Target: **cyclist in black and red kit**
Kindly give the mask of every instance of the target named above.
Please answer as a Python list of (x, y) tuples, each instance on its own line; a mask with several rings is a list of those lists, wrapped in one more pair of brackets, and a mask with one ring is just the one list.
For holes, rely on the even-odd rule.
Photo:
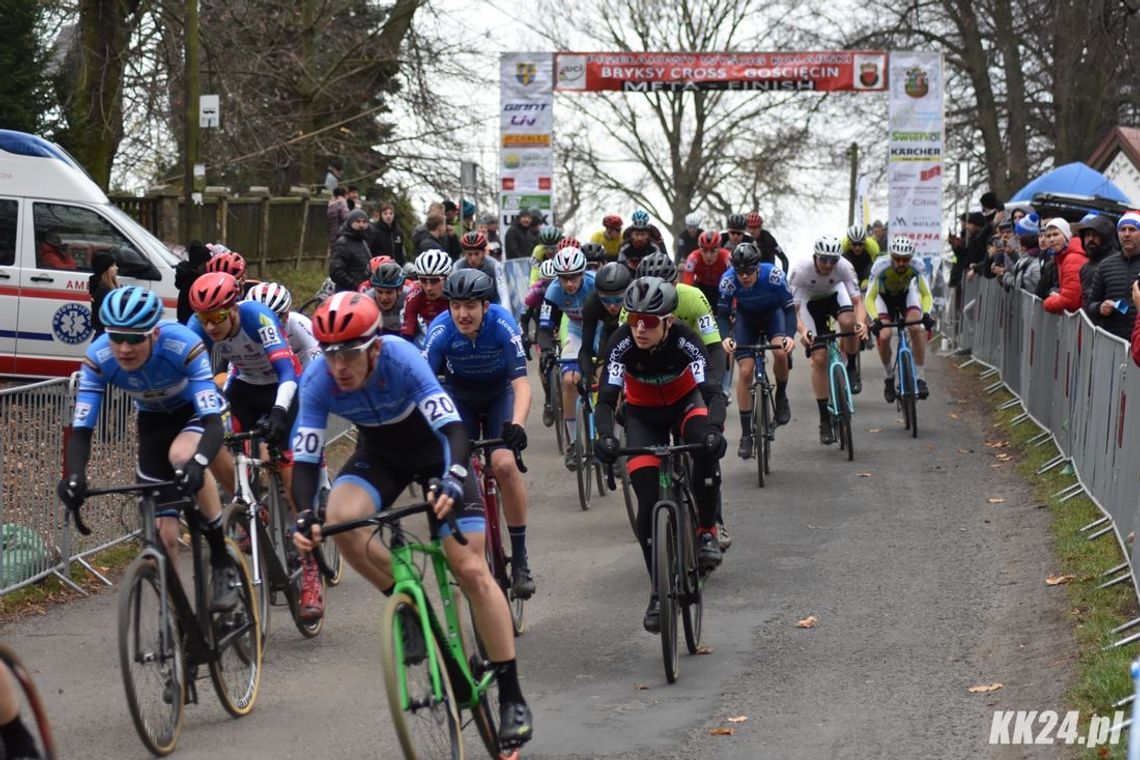
[[(598, 436), (595, 456), (604, 463), (614, 462), (621, 445), (614, 433), (614, 408), (624, 386), (625, 432), (630, 448), (669, 444), (671, 431), (678, 433), (685, 443), (703, 443), (706, 450), (693, 453), (692, 486), (698, 512), (698, 562), (709, 571), (723, 561), (716, 528), (719, 482), (717, 463), (727, 447), (723, 435), (725, 408), (719, 368), (711, 367), (700, 336), (672, 315), (678, 300), (675, 287), (658, 277), (637, 278), (626, 291), (624, 301), (628, 321), (617, 329), (606, 348), (596, 414)], [(647, 455), (631, 457), (627, 464), (630, 480), (638, 500), (638, 535), (648, 571), (653, 574), (649, 547), (651, 510), (658, 495), (659, 458)], [(652, 594), (642, 623), (647, 631), (656, 633), (660, 625), (660, 606), (656, 594)]]
[[(591, 371), (596, 353), (600, 353), (619, 326), (619, 318), (623, 304), (625, 290), (633, 279), (628, 267), (618, 262), (609, 262), (598, 271), (595, 278), (595, 290), (587, 298), (583, 306), (582, 317), (582, 344), (577, 358), (583, 374), (579, 382), (579, 391), (585, 393), (593, 379)], [(601, 348), (595, 352), (595, 342)]]

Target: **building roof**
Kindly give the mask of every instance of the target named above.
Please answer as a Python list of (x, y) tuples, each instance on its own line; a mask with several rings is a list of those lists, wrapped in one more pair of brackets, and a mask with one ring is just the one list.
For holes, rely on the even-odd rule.
[(1090, 167), (1102, 172), (1110, 165), (1117, 152), (1123, 152), (1134, 166), (1140, 167), (1140, 128), (1123, 126), (1116, 126), (1108, 133), (1090, 156), (1086, 162)]

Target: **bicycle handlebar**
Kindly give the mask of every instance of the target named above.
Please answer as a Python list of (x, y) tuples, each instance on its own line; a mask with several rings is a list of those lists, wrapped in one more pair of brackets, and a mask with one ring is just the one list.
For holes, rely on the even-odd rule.
[(766, 351), (783, 350), (784, 346), (780, 344), (769, 343), (765, 344), (737, 344), (734, 348), (735, 351), (745, 350), (756, 351)]
[(934, 320), (928, 316), (918, 320), (905, 321), (900, 323), (892, 323), (883, 322), (878, 319), (872, 321), (871, 326), (871, 332), (876, 334), (883, 329), (887, 329), (901, 327), (918, 326), (920, 325), (932, 330), (934, 325)]
[(816, 335), (807, 332), (807, 337), (812, 340), (828, 341), (846, 337), (857, 337), (858, 333), (854, 331), (848, 332), (840, 332), (824, 333)]
[(679, 453), (688, 452), (703, 451), (707, 449), (704, 443), (690, 443), (686, 444), (671, 445), (665, 444), (655, 446), (620, 448), (617, 452), (618, 456), (627, 456), (649, 455), (666, 458)]
[(471, 441), (470, 448), (473, 454), (476, 450), (485, 449), (497, 446), (507, 446), (513, 453), (516, 465), (520, 473), (526, 473), (528, 470), (524, 463), (519, 449), (509, 447), (502, 438), (491, 438)]
[(265, 443), (269, 450), (270, 459), (275, 462), (285, 459), (281, 447), (265, 439), (265, 429), (261, 426), (256, 426), (253, 430), (246, 432), (235, 432), (227, 433), (222, 443), (229, 448), (233, 449), (238, 448), (238, 445), (249, 441)]
[[(87, 498), (106, 495), (133, 494), (138, 494), (149, 491), (156, 495), (162, 488), (179, 485), (174, 481), (159, 481), (155, 482), (138, 483), (94, 489), (89, 489), (86, 493)], [(81, 507), (68, 511), (74, 521), (76, 529), (84, 536), (91, 535), (92, 531), (82, 520), (80, 512)]]

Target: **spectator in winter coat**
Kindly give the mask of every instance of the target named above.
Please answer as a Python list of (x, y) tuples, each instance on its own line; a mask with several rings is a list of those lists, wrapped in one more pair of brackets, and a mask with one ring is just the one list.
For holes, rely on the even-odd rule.
[(1038, 240), (1038, 214), (1032, 213), (1021, 217), (1015, 225), (1015, 232), (1018, 237), (1021, 254), (1010, 268), (1006, 268), (1002, 275), (1002, 285), (1006, 290), (1023, 289), (1029, 292), (1034, 292), (1040, 279), (1041, 261)]
[(438, 202), (433, 202), (427, 209), (425, 216), (425, 224), (416, 227), (412, 232), (411, 241), (413, 251), (418, 252), (421, 250), (420, 243), (427, 234), (426, 220), (434, 215), (444, 216), (443, 204)]
[[(1133, 327), (1133, 331), (1131, 337), (1131, 354), (1134, 361), (1140, 367), (1140, 320), (1136, 320)], [(1134, 282), (1132, 285), (1132, 300), (1134, 310), (1140, 309), (1140, 283)]]
[(1120, 238), (1121, 250), (1106, 257), (1096, 266), (1085, 309), (1094, 322), (1109, 332), (1128, 341), (1132, 334), (1136, 313), (1129, 301), (1133, 284), (1140, 273), (1140, 212), (1130, 211), (1122, 216), (1117, 225), (1117, 232)]
[(436, 249), (447, 251), (448, 233), (445, 217), (441, 214), (430, 214), (425, 221), (426, 235), (420, 239), (416, 251), (417, 255), (426, 251)]
[(1059, 251), (1056, 255), (1058, 290), (1046, 297), (1043, 303), (1044, 309), (1052, 313), (1059, 313), (1078, 310), (1082, 304), (1082, 294), (1080, 286), (1080, 269), (1088, 260), (1078, 239), (1073, 238), (1068, 222), (1061, 218), (1052, 218), (1044, 224), (1040, 237), (1040, 244), (1043, 251)]
[(967, 279), (972, 279), (974, 275), (973, 265), (982, 262), (986, 257), (986, 239), (983, 234), (983, 230), (986, 225), (986, 220), (982, 212), (972, 212), (967, 215), (965, 226), (966, 238), (962, 254), (956, 260), (951, 270), (950, 283), (952, 287), (961, 284), (962, 273), (966, 273)]
[(365, 239), (365, 233), (368, 228), (368, 218), (364, 211), (357, 209), (349, 213), (340, 234), (334, 243), (329, 265), (329, 276), (333, 281), (337, 291), (355, 291), (361, 283), (369, 278), (369, 262), (371, 255)]
[(104, 299), (109, 292), (119, 286), (117, 279), (118, 266), (112, 252), (102, 251), (93, 256), (92, 267), (92, 273), (89, 278), (88, 288), (91, 298), (92, 327), (94, 331), (92, 339), (104, 333), (104, 326), (100, 318), (100, 309)]
[(347, 192), (344, 187), (339, 185), (332, 190), (333, 196), (327, 207), (327, 227), (330, 246), (334, 245), (341, 232), (349, 212), (346, 196)]
[(403, 244), (402, 232), (395, 222), (395, 206), (389, 202), (379, 204), (368, 230), (367, 239), (370, 251), (372, 256), (386, 255), (391, 257), (402, 266), (405, 262), (405, 252)]
[(175, 277), (174, 284), (178, 291), (177, 310), (177, 317), (179, 322), (184, 324), (194, 312), (191, 308), (189, 299), (190, 289), (194, 281), (206, 271), (206, 265), (212, 256), (209, 248), (198, 240), (194, 240), (187, 246), (187, 260), (179, 262), (175, 267)]
[(529, 244), (529, 229), (532, 224), (533, 218), (530, 213), (529, 209), (522, 209), (507, 230), (504, 239), (504, 254), (506, 259), (529, 258), (534, 246)]
[[(1081, 270), (1081, 281), (1084, 304), (1089, 307), (1092, 302), (1090, 295), (1094, 273), (1102, 260), (1118, 252), (1116, 228), (1110, 219), (1101, 215), (1092, 214), (1081, 221), (1076, 230), (1089, 261)], [(1090, 312), (1090, 315), (1096, 325), (1097, 317)]]

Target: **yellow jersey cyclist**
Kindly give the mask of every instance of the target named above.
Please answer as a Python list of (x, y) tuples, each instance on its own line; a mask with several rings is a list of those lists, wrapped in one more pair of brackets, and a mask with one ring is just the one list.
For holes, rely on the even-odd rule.
[[(898, 321), (915, 321), (921, 317), (924, 323), (909, 326), (910, 345), (915, 363), (919, 398), (926, 399), (929, 393), (924, 374), (924, 364), (926, 349), (926, 336), (924, 328), (932, 325), (929, 315), (933, 302), (932, 294), (921, 261), (914, 260), (914, 243), (906, 237), (894, 236), (889, 243), (889, 256), (877, 260), (871, 270), (866, 301), (873, 305), (880, 321), (885, 325)], [(877, 347), (880, 359), (886, 372), (884, 398), (889, 403), (894, 403), (896, 396), (890, 344), (891, 329), (882, 329), (879, 334)]]
[(531, 252), (531, 272), (529, 282), (533, 286), (540, 278), (540, 270), (542, 262), (546, 259), (551, 257), (557, 252), (559, 243), (562, 238), (562, 232), (558, 227), (551, 225), (543, 225), (538, 231), (538, 243)]
[(623, 243), (623, 220), (619, 215), (611, 214), (604, 217), (602, 221), (603, 228), (592, 234), (589, 242), (601, 245), (604, 250), (607, 261), (616, 261), (620, 249)]
[[(698, 562), (705, 571), (719, 566), (722, 560), (715, 520), (719, 490), (717, 462), (727, 448), (723, 434), (725, 403), (718, 379), (709, 375), (708, 356), (695, 332), (672, 315), (679, 301), (674, 286), (658, 278), (647, 277), (635, 279), (625, 292), (624, 303), (629, 318), (613, 335), (604, 352), (603, 377), (596, 412), (598, 439), (595, 456), (604, 464), (614, 462), (621, 445), (614, 433), (614, 409), (624, 388), (625, 430), (630, 448), (669, 444), (672, 433), (687, 443), (704, 443), (705, 450), (692, 452), (692, 485), (698, 513)], [(630, 480), (638, 499), (637, 531), (647, 570), (652, 574), (650, 546), (652, 507), (658, 496), (660, 460), (653, 455), (632, 456), (627, 463)], [(647, 632), (659, 632), (660, 608), (658, 597), (652, 593), (642, 622)]]
[(865, 229), (862, 225), (855, 224), (848, 228), (846, 236), (842, 239), (842, 255), (854, 268), (861, 290), (866, 290), (869, 276), (874, 261), (879, 257), (881, 252), (878, 243), (872, 237), (868, 237)]

